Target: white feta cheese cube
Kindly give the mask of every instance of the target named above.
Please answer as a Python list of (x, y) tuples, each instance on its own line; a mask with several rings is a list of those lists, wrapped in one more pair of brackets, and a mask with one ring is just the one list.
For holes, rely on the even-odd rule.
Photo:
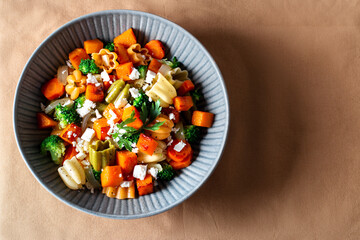
[(100, 74), (102, 79), (103, 79), (104, 82), (110, 81), (110, 78), (107, 72), (104, 70), (104, 71), (100, 73), (102, 74)]
[(136, 178), (141, 179), (139, 180), (144, 180), (147, 172), (147, 165), (136, 165), (134, 168), (133, 173), (133, 177)]
[(99, 112), (98, 109), (95, 109), (96, 118), (98, 119), (103, 117), (102, 116)]
[(94, 84), (98, 83), (98, 82), (95, 76), (90, 73), (88, 74), (87, 75), (87, 81), (86, 79), (87, 83), (88, 84)]
[(156, 75), (156, 73), (150, 70), (148, 70), (146, 76), (145, 82), (149, 84), (152, 84), (152, 82)]
[(139, 79), (140, 74), (138, 70), (136, 68), (132, 68), (132, 71), (130, 75), (129, 76), (130, 79), (133, 80)]
[(170, 121), (171, 120), (175, 120), (175, 114), (174, 113), (170, 113), (169, 116)]
[(137, 98), (139, 95), (139, 90), (135, 88), (134, 89), (133, 87), (129, 89), (129, 91), (131, 95), (133, 98)]
[(174, 146), (174, 150), (178, 152), (182, 152), (180, 151), (187, 145), (182, 141), (181, 141)]
[(160, 169), (153, 167), (151, 167), (148, 171), (149, 175), (150, 173), (152, 177), (153, 176), (156, 180), (159, 170)]
[(82, 136), (81, 135), (81, 139), (86, 140), (84, 141), (90, 142), (95, 135), (95, 131), (93, 129), (89, 128), (87, 128), (84, 132)]
[(116, 101), (115, 106), (117, 108), (121, 108), (127, 105), (128, 103), (127, 99), (126, 98), (122, 98), (120, 101)]

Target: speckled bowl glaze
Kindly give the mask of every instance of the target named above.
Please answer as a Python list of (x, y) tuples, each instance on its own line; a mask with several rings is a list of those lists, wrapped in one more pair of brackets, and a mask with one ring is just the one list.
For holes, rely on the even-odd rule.
[[(29, 59), (21, 75), (17, 88), (14, 101), (14, 116), (13, 121), (16, 139), (20, 151), (25, 162), (37, 180), (54, 196), (65, 203), (77, 209), (93, 215), (118, 219), (130, 219), (151, 216), (165, 211), (181, 203), (195, 192), (208, 178), (216, 166), (221, 156), (226, 140), (229, 123), (229, 110), (227, 93), (221, 74), (214, 60), (200, 42), (188, 32), (179, 26), (158, 16), (142, 12), (126, 10), (111, 10), (89, 14), (71, 21), (58, 29), (42, 42)], [(63, 65), (68, 58), (68, 53), (78, 47), (83, 47), (83, 40), (98, 38), (109, 41), (130, 27), (134, 29), (137, 39), (142, 45), (152, 39), (161, 40), (167, 48), (166, 57), (176, 56), (184, 64), (196, 86), (200, 86), (206, 99), (198, 105), (200, 109), (214, 113), (215, 117), (213, 127), (208, 130), (201, 142), (193, 146), (195, 159), (190, 166), (178, 172), (172, 181), (165, 183), (160, 182), (155, 188), (155, 193), (128, 200), (110, 199), (98, 191), (92, 194), (89, 190), (74, 191), (70, 190), (64, 185), (57, 172), (58, 167), (46, 156), (40, 154), (39, 147), (42, 140), (48, 135), (50, 131), (37, 129), (36, 113), (41, 111), (39, 103), (46, 102), (40, 90), (41, 85), (55, 75), (59, 65)]]

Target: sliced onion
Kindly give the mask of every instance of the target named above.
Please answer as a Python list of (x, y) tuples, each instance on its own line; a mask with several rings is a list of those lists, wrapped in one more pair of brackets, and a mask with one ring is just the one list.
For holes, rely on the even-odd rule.
[(172, 68), (165, 64), (164, 65), (163, 63), (158, 71), (159, 72), (164, 76), (166, 76), (166, 74), (168, 74), (172, 69)]
[(57, 71), (57, 77), (60, 82), (64, 85), (66, 85), (67, 81), (66, 78), (67, 80), (68, 74), (68, 66), (64, 65), (62, 66), (60, 66)]
[(70, 98), (66, 97), (65, 98), (59, 99), (52, 102), (45, 108), (44, 112), (47, 114), (51, 112), (58, 104), (63, 104), (68, 101), (70, 101), (68, 100), (72, 101)]
[(86, 130), (88, 121), (92, 113), (91, 112), (87, 114), (86, 114), (83, 119), (82, 124), (82, 133)]
[(180, 120), (174, 127), (174, 128), (179, 129), (175, 134), (176, 139), (183, 140), (185, 140), (184, 131), (183, 123)]
[(84, 169), (86, 178), (89, 184), (95, 189), (97, 189), (101, 187), (100, 183), (96, 180), (93, 174), (92, 168), (93, 167), (89, 166), (85, 168)]

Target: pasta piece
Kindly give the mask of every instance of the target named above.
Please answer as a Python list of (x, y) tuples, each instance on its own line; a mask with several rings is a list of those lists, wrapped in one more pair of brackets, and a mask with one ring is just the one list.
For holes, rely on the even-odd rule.
[(64, 167), (60, 167), (58, 170), (58, 172), (60, 176), (64, 183), (69, 189), (76, 190), (81, 188), (81, 185), (76, 183), (68, 174)]
[(104, 187), (102, 191), (103, 194), (110, 198), (125, 199), (130, 199), (135, 198), (135, 185), (133, 184), (129, 187)]
[(65, 88), (67, 94), (69, 94), (71, 99), (74, 100), (77, 98), (78, 98), (79, 94), (84, 93), (86, 89), (86, 76), (83, 76), (80, 70), (74, 70), (72, 74), (67, 76), (67, 84)]
[(177, 67), (166, 73), (166, 75), (164, 75), (168, 81), (176, 88), (174, 89), (178, 89), (182, 84), (185, 80), (189, 80), (188, 75), (188, 71), (184, 70), (182, 70), (178, 67)]
[(85, 182), (86, 181), (85, 174), (84, 170), (81, 165), (76, 158), (77, 157), (74, 157), (69, 160), (64, 161), (63, 166), (58, 169), (58, 172), (61, 178), (67, 187), (73, 190), (75, 190), (80, 189)]
[(135, 184), (131, 183), (133, 184), (129, 187), (118, 187), (118, 190), (116, 196), (117, 199), (130, 199), (135, 198)]
[(108, 73), (110, 73), (120, 64), (116, 61), (117, 59), (117, 54), (113, 52), (111, 52), (107, 49), (102, 49), (97, 53), (92, 53), (92, 58), (95, 62), (96, 65), (100, 68), (104, 70)]
[(158, 73), (154, 79), (156, 82), (149, 91), (146, 92), (146, 96), (147, 95), (152, 98), (152, 100), (156, 101), (156, 100), (160, 99), (160, 106), (163, 107), (167, 107), (171, 104), (173, 104), (173, 98), (177, 96), (177, 93), (175, 88), (174, 87), (162, 74)]
[(147, 154), (140, 151), (138, 153), (138, 157), (137, 159), (139, 163), (155, 163), (160, 162), (166, 159), (166, 156), (165, 151), (166, 145), (165, 143), (161, 141), (156, 141), (158, 142), (158, 146), (157, 147), (152, 155)]
[(69, 160), (64, 161), (63, 166), (66, 171), (71, 178), (78, 184), (85, 184), (85, 179), (86, 181), (84, 169), (78, 161), (76, 157), (73, 157)]
[(115, 198), (117, 193), (118, 187), (103, 187), (102, 193), (106, 195), (107, 197), (111, 198)]
[(127, 52), (131, 61), (133, 64), (138, 65), (146, 65), (150, 62), (151, 58), (151, 57), (146, 48), (141, 48), (140, 44), (132, 44), (127, 50)]
[(154, 123), (149, 124), (149, 127), (153, 126), (155, 122), (165, 122), (157, 129), (159, 130), (146, 130), (146, 134), (150, 135), (153, 138), (157, 140), (163, 140), (169, 137), (173, 128), (174, 124), (168, 117), (168, 116), (161, 114), (155, 119)]

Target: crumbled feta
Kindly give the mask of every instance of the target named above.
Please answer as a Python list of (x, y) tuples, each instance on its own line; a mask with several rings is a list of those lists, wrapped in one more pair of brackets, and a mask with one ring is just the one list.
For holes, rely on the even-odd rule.
[(86, 152), (87, 154), (89, 146), (89, 142), (84, 140), (80, 138), (77, 138), (76, 151), (79, 152)]
[(121, 108), (128, 104), (128, 102), (126, 98), (122, 98), (120, 101), (116, 101), (115, 108)]
[(77, 159), (82, 160), (86, 158), (86, 154), (82, 152), (79, 152), (76, 156)]
[(76, 142), (74, 140), (72, 143), (73, 147), (77, 146), (76, 145)]
[(172, 127), (172, 131), (175, 133), (179, 131), (181, 129), (179, 128), (174, 127), (173, 129)]
[(95, 83), (95, 86), (98, 87), (102, 84), (99, 83)]
[(139, 90), (135, 88), (134, 89), (133, 87), (129, 89), (129, 91), (131, 95), (133, 98), (137, 98), (139, 95)]
[(95, 135), (95, 131), (93, 129), (89, 128), (87, 128), (84, 132), (82, 136), (81, 135), (81, 139), (86, 140), (84, 141), (90, 142), (91, 140)]
[(73, 133), (73, 137), (75, 137), (76, 139), (77, 135), (76, 133), (75, 133)]
[(124, 108), (124, 109), (132, 106), (133, 105), (131, 105), (128, 103), (127, 103)]
[(105, 140), (109, 140), (111, 138), (107, 136), (106, 135)]
[(73, 133), (72, 131), (68, 131), (67, 133), (67, 137), (70, 138)]
[(181, 141), (174, 146), (174, 150), (178, 152), (181, 152), (182, 150), (186, 145), (183, 141)]
[(91, 122), (94, 122), (99, 119), (95, 117), (90, 119)]
[(149, 175), (150, 173), (152, 177), (153, 176), (156, 180), (157, 176), (157, 175), (159, 171), (159, 169), (154, 167), (151, 167), (148, 171)]
[(99, 118), (97, 119), (102, 118), (102, 116), (99, 112), (98, 109), (95, 109), (96, 118)]
[(88, 74), (87, 75), (87, 81), (86, 79), (87, 83), (88, 84), (94, 84), (98, 83), (98, 82), (95, 76), (90, 73)]
[(139, 149), (137, 147), (133, 147), (132, 150), (133, 153), (138, 153)]
[(68, 97), (70, 96), (66, 93), (66, 95), (64, 96)]
[(174, 113), (170, 113), (169, 116), (170, 121), (171, 120), (175, 120), (175, 114)]
[(44, 112), (46, 107), (45, 106), (43, 103), (40, 103), (41, 112), (42, 110)]
[(139, 79), (140, 74), (138, 70), (136, 68), (132, 68), (132, 71), (130, 75), (129, 76), (130, 79), (133, 80)]
[(145, 82), (149, 84), (152, 84), (152, 82), (156, 75), (156, 73), (150, 70), (148, 70), (146, 76)]
[(170, 140), (170, 142), (168, 142), (167, 146), (170, 146), (173, 142), (173, 140)]
[(133, 177), (136, 178), (141, 179), (139, 180), (144, 180), (145, 177), (147, 172), (147, 165), (136, 165), (134, 168), (133, 173)]
[(93, 102), (87, 99), (86, 99), (82, 107), (77, 109), (76, 112), (77, 110), (77, 112), (82, 118), (89, 113), (90, 113), (90, 111), (96, 107), (96, 104)]
[(134, 182), (130, 181), (123, 181), (120, 185), (120, 187), (125, 188), (127, 188), (133, 185), (131, 184)]
[(132, 149), (133, 148), (136, 147), (136, 143), (135, 142), (131, 144)]
[(104, 82), (110, 81), (110, 78), (107, 72), (104, 70), (104, 71), (100, 73), (102, 74), (100, 74), (102, 79), (103, 79)]
[(149, 96), (148, 98), (149, 102), (152, 102), (153, 101), (151, 97)]

